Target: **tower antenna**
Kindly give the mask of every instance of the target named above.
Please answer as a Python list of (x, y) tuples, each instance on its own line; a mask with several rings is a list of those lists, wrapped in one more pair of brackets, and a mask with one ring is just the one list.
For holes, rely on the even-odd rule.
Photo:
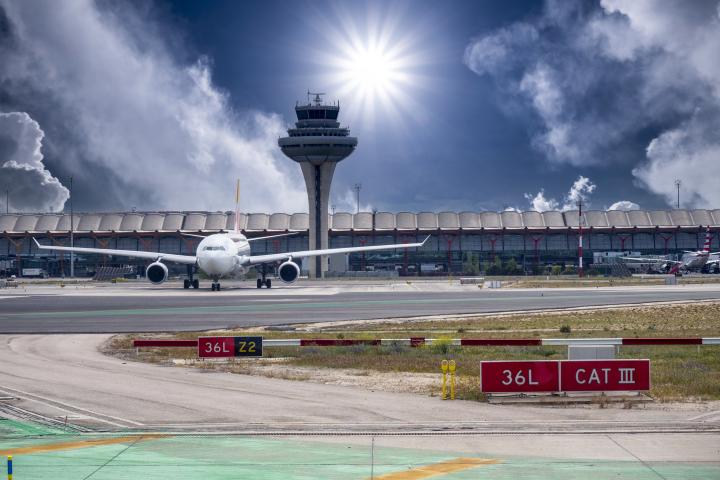
[(310, 101), (311, 96), (315, 96), (313, 100), (316, 106), (321, 106), (323, 101), (322, 96), (326, 94), (325, 93), (317, 92), (310, 92), (308, 88), (307, 94), (308, 96), (308, 104), (311, 104), (311, 99)]

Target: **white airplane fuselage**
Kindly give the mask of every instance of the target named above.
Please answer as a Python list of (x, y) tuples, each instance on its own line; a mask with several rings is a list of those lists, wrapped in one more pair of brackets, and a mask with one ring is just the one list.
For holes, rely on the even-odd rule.
[(687, 253), (682, 256), (681, 261), (681, 268), (688, 271), (693, 270), (701, 270), (705, 266), (709, 259), (709, 252), (698, 251), (694, 253)]
[(245, 236), (238, 233), (222, 234), (212, 234), (201, 240), (196, 250), (197, 264), (200, 269), (209, 277), (216, 280), (220, 278), (233, 277), (246, 273), (247, 269), (244, 265), (245, 259), (250, 256), (250, 246)]

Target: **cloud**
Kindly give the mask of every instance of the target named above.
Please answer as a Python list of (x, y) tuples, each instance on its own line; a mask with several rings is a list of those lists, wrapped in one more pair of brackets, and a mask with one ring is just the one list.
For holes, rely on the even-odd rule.
[(578, 202), (582, 200), (589, 207), (589, 197), (596, 190), (596, 185), (588, 178), (580, 175), (573, 183), (564, 198), (562, 206), (555, 198), (546, 198), (544, 189), (541, 189), (538, 193), (534, 195), (527, 193), (523, 196), (530, 202), (531, 209), (539, 212), (555, 210), (567, 211), (577, 209)]
[(542, 189), (535, 195), (526, 193), (524, 196), (530, 203), (532, 211), (533, 210), (540, 212), (557, 210), (559, 205), (555, 199), (549, 199), (545, 197), (544, 189)]
[[(46, 131), (46, 165), (57, 177), (75, 176), (77, 194), (84, 196), (80, 209), (120, 209), (134, 206), (141, 209), (227, 209), (233, 202), (233, 178), (241, 177), (243, 209), (253, 211), (306, 211), (307, 203), (299, 168), (283, 156), (277, 146), (277, 138), (285, 133), (283, 119), (278, 115), (254, 110), (236, 111), (231, 106), (228, 95), (213, 84), (210, 61), (204, 58), (188, 61), (179, 60), (187, 56), (174, 31), (164, 31), (153, 22), (153, 12), (133, 10), (129, 5), (93, 2), (89, 0), (68, 0), (59, 5), (49, 1), (15, 2), (0, 0), (0, 42), (0, 55), (4, 66), (0, 71), (0, 108), (28, 111)], [(22, 196), (29, 208), (31, 196)], [(138, 10), (149, 6), (135, 3)]]
[[(602, 0), (596, 4), (547, 0), (541, 14), (485, 34), (475, 39), (466, 48), (464, 61), (473, 72), (494, 79), (503, 104), (514, 106), (505, 110), (510, 114), (519, 114), (529, 118), (533, 146), (544, 154), (551, 163), (584, 166), (629, 165), (641, 186), (664, 197), (672, 205), (673, 178), (681, 178), (686, 190), (686, 206), (717, 206), (720, 202), (720, 189), (707, 187), (711, 178), (718, 178), (720, 171), (717, 153), (720, 146), (720, 130), (711, 126), (720, 124), (720, 14), (717, 0), (701, 0), (690, 2), (655, 0)], [(543, 204), (543, 195), (537, 202)]]
[(0, 113), (0, 188), (3, 204), (7, 195), (10, 211), (61, 211), (65, 202), (69, 196), (69, 191), (45, 167), (41, 150), (44, 133), (38, 124), (27, 113), (21, 112)]
[[(331, 202), (331, 209), (334, 208), (336, 212), (344, 212), (355, 213), (357, 210), (357, 199), (355, 191), (351, 189), (347, 189), (340, 195), (333, 195), (333, 198)], [(360, 209), (361, 212), (371, 212), (375, 210), (375, 207), (369, 203), (362, 203), (362, 198), (361, 196)]]
[(669, 205), (675, 204), (677, 192), (674, 180), (678, 178), (681, 182), (681, 202), (683, 207), (716, 208), (720, 205), (720, 191), (717, 186), (720, 175), (720, 142), (717, 137), (720, 133), (720, 115), (714, 114), (708, 115), (703, 112), (699, 112), (691, 119), (674, 129), (664, 132), (658, 137), (652, 140), (647, 149), (647, 161), (632, 171), (645, 188), (663, 196)]
[(617, 210), (624, 211), (639, 210), (640, 206), (633, 202), (624, 200), (613, 203), (610, 207), (607, 208), (608, 211)]

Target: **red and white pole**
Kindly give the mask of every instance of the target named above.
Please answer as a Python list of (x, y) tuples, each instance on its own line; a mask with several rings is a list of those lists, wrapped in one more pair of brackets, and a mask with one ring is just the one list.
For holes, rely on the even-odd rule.
[(578, 261), (579, 259), (578, 268), (578, 274), (581, 279), (584, 275), (583, 268), (583, 240), (582, 217), (582, 201), (578, 201), (579, 214), (578, 212), (579, 218), (579, 223), (578, 246)]

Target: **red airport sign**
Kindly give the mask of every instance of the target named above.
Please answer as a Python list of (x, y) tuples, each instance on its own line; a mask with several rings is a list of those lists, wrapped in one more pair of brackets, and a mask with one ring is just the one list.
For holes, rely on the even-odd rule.
[(551, 392), (608, 391), (645, 391), (650, 389), (650, 360), (631, 360), (533, 361), (493, 361), (481, 362), (480, 368), (481, 376), (481, 391), (485, 393), (528, 393)]
[(488, 393), (540, 392), (554, 392), (559, 391), (559, 382), (560, 374), (558, 361), (482, 361), (480, 367), (480, 372), (481, 391)]
[(199, 337), (197, 345), (198, 347), (198, 356), (201, 358), (218, 358), (244, 356), (255, 357), (262, 357), (262, 337), (241, 337), (221, 336), (219, 337)]
[(566, 392), (585, 391), (645, 391), (650, 390), (650, 360), (627, 360), (619, 359), (617, 360), (570, 360), (561, 362), (561, 390)]

